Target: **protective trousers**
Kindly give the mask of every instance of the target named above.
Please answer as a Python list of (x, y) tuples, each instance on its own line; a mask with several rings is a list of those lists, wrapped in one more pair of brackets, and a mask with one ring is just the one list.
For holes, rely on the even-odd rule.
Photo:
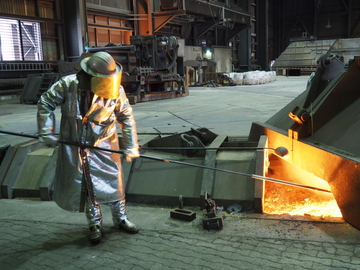
[[(102, 226), (102, 222), (103, 220), (101, 211), (100, 204), (95, 201), (94, 204), (89, 197), (90, 196), (86, 196), (85, 203), (85, 211), (88, 222), (89, 227), (97, 226), (101, 227)], [(119, 225), (122, 220), (127, 219), (126, 210), (126, 206), (125, 199), (109, 202), (110, 207), (112, 215), (112, 219), (115, 227), (119, 229)]]

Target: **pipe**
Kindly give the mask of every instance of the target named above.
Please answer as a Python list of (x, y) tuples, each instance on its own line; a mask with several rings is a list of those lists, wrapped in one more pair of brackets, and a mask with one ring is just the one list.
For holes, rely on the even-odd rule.
[[(263, 176), (254, 174), (250, 174), (233, 171), (195, 164), (179, 161), (173, 160), (169, 160), (157, 157), (140, 154), (140, 158), (143, 158), (167, 163), (171, 163), (188, 166), (211, 170), (238, 175), (250, 177), (254, 179), (263, 180), (282, 184), (292, 186), (328, 193), (333, 193), (327, 190), (310, 186), (300, 184), (287, 181)], [(60, 143), (79, 147), (92, 149), (122, 154), (124, 153), (124, 151), (118, 150), (107, 149), (99, 147), (89, 145), (85, 145), (63, 141), (57, 141)], [(11, 135), (31, 138), (38, 139), (38, 136), (26, 134), (12, 132), (0, 130), (0, 133), (8, 134)]]
[[(103, 148), (90, 145), (80, 144), (81, 143), (76, 143), (65, 141), (59, 140), (58, 143), (84, 148), (95, 149), (95, 150), (106, 151), (116, 153), (123, 154), (124, 151), (108, 149)], [(30, 138), (35, 139), (39, 139), (39, 137), (34, 135), (19, 133), (7, 131), (0, 130), (0, 133), (17, 136)]]
[(193, 150), (271, 150), (275, 152), (273, 153), (280, 157), (284, 157), (284, 158), (288, 157), (289, 153), (287, 148), (281, 146), (276, 148), (260, 147), (220, 147), (216, 148), (204, 147), (141, 147), (142, 150)]
[(300, 184), (278, 179), (271, 178), (259, 175), (243, 173), (239, 172), (222, 169), (211, 167), (200, 165), (184, 162), (173, 160), (169, 160), (161, 158), (150, 156), (144, 155), (140, 155), (141, 158), (151, 159), (152, 160), (183, 165), (195, 167), (212, 170), (222, 172), (233, 174), (250, 177), (254, 179), (263, 180), (287, 185), (292, 186), (314, 190), (328, 193), (332, 193), (333, 192), (327, 190), (314, 187)]

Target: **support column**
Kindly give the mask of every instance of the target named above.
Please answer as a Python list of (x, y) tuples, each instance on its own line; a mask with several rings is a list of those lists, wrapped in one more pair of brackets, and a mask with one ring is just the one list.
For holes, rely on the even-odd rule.
[(258, 31), (257, 35), (258, 45), (257, 47), (258, 55), (257, 54), (258, 63), (261, 67), (261, 69), (268, 71), (269, 69), (269, 43), (268, 36), (269, 38), (268, 29), (268, 0), (258, 0), (257, 9), (257, 31)]
[(73, 59), (77, 59), (84, 51), (86, 46), (88, 46), (89, 37), (88, 36), (87, 14), (86, 7), (86, 1), (84, 0), (77, 1), (69, 0), (63, 0), (63, 8), (66, 12), (66, 18), (64, 21), (65, 45), (66, 45), (66, 56), (69, 60)]
[(238, 48), (238, 54), (239, 64), (238, 68), (242, 71), (249, 71), (252, 69), (251, 66), (251, 29), (245, 29), (239, 33), (240, 42), (237, 44)]
[(138, 28), (139, 33), (137, 34), (142, 35), (151, 35), (153, 34), (152, 15), (152, 1), (150, 0), (140, 0), (138, 1), (137, 2), (137, 14), (142, 15), (147, 15), (145, 16), (141, 16), (139, 19), (138, 24), (139, 30)]

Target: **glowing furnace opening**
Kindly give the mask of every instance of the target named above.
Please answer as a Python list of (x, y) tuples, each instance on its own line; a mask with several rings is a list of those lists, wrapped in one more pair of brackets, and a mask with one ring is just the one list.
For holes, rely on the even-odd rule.
[(329, 193), (292, 186), (285, 185), (277, 183), (265, 181), (263, 204), (263, 212), (269, 214), (282, 215), (319, 217), (323, 219), (327, 217), (342, 217), (342, 214), (328, 184), (325, 180), (319, 178), (310, 173), (306, 172), (286, 161), (271, 155), (270, 165), (265, 176), (280, 179), (304, 185), (316, 187), (320, 189), (329, 190)]

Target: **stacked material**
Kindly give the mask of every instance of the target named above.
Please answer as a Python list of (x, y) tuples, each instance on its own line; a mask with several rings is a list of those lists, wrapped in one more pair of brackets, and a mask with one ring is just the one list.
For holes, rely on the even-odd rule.
[(255, 85), (268, 83), (276, 80), (276, 72), (274, 71), (262, 71), (256, 70), (258, 71), (250, 71), (242, 73), (236, 73), (234, 72), (226, 74), (232, 79), (235, 84), (240, 85)]

